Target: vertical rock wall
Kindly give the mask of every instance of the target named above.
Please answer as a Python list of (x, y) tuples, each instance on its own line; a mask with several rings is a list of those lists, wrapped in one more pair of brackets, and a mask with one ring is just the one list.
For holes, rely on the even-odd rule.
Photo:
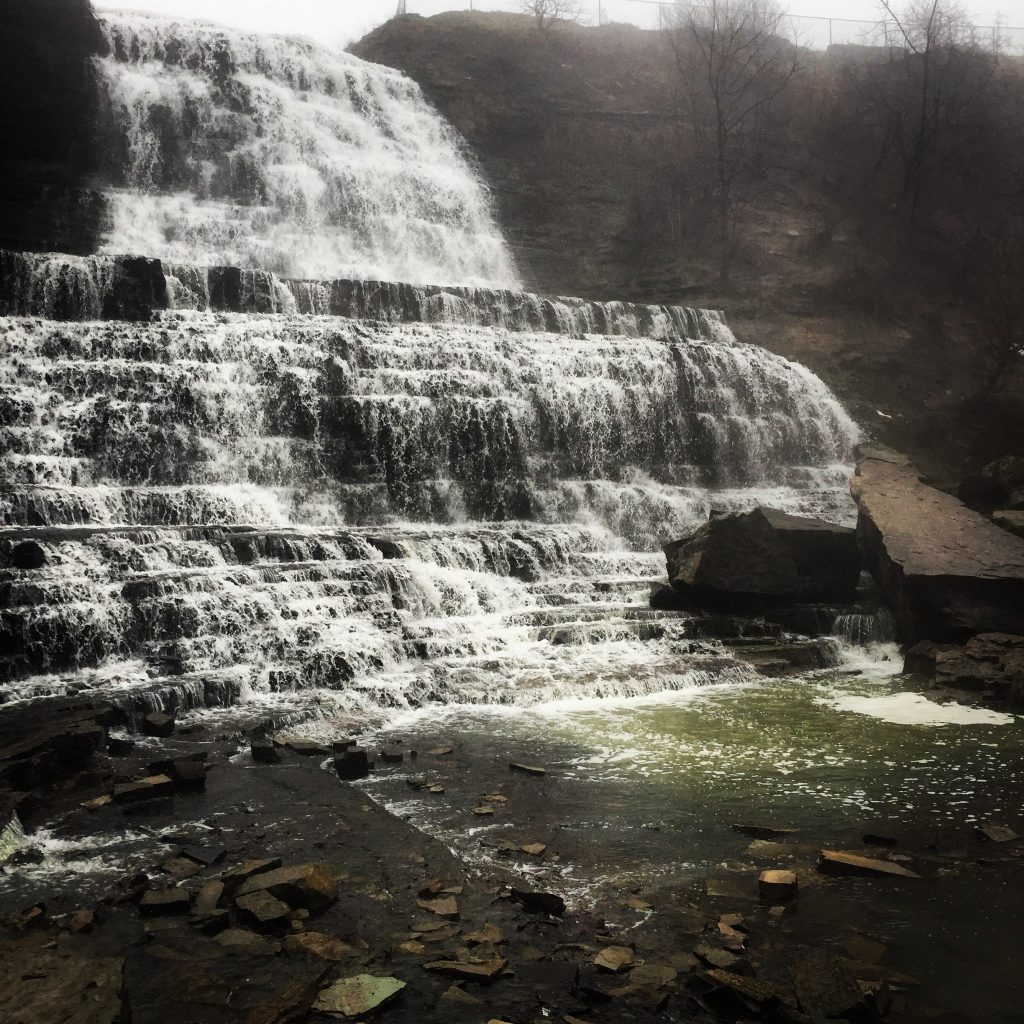
[(102, 208), (100, 197), (87, 188), (94, 162), (91, 143), (95, 94), (92, 57), (105, 52), (106, 44), (88, 0), (4, 0), (0, 7), (0, 232), (0, 247), (25, 251), (59, 251), (82, 254), (94, 251)]

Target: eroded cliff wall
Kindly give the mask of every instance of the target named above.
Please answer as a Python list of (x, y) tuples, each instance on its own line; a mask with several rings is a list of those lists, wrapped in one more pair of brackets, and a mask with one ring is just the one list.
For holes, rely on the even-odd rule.
[(95, 161), (92, 146), (95, 93), (92, 57), (105, 51), (105, 43), (88, 0), (4, 0), (0, 8), (0, 148), (0, 248), (35, 251), (56, 250), (75, 253), (93, 252), (100, 213), (100, 199), (87, 188)]

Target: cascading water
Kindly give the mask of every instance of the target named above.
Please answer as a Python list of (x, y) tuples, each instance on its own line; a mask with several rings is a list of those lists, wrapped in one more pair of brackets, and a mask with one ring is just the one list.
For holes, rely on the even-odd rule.
[(506, 245), (491, 216), (489, 195), (471, 167), (455, 132), (425, 101), (417, 85), (403, 75), (299, 38), (257, 36), (226, 28), (135, 13), (104, 13), (100, 20), (111, 51), (99, 61), (102, 137), (110, 182), (104, 252), (141, 254), (174, 262), (257, 267), (297, 278), (353, 277), (426, 283), (516, 286), (516, 273)]
[(664, 571), (658, 544), (706, 517), (710, 505), (744, 507), (761, 501), (846, 519), (844, 460), (855, 429), (825, 387), (804, 368), (734, 340), (717, 316), (676, 310), (676, 321), (693, 325), (695, 337), (572, 336), (453, 324), (409, 324), (327, 317), (166, 312), (149, 324), (1, 320), (4, 491), (0, 497), (5, 552), (31, 540), (43, 550), (46, 567), (30, 572), (4, 570), (8, 697), (61, 693), (69, 686), (116, 686), (133, 707), (227, 705), (244, 695), (335, 689), (360, 707), (403, 706), (436, 700), (529, 701), (578, 690), (623, 693), (685, 685), (734, 668), (714, 649), (696, 650), (684, 617), (647, 610), (647, 589)]
[(197, 24), (124, 13), (104, 17), (111, 54), (99, 61), (104, 130), (110, 137), (107, 250), (164, 259), (0, 255), (0, 519), (0, 699), (45, 700), (68, 692), (101, 691), (129, 711), (226, 707), (245, 702), (305, 714), (316, 701), (365, 715), (432, 702), (531, 703), (574, 695), (632, 695), (742, 677), (745, 670), (682, 614), (649, 609), (649, 587), (665, 573), (660, 545), (706, 518), (711, 506), (743, 509), (759, 503), (848, 521), (847, 464), (857, 429), (821, 381), (804, 368), (735, 339), (717, 312), (544, 297), (518, 292), (508, 251), (491, 218), (485, 190), (461, 155), (456, 137), (403, 76), (297, 40), (257, 37)]

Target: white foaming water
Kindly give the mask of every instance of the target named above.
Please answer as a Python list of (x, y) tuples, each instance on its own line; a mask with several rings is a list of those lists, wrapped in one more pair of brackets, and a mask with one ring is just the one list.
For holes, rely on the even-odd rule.
[[(102, 690), (133, 713), (169, 705), (183, 712), (247, 701), (289, 714), (301, 692), (334, 691), (323, 713), (359, 713), (443, 703), (537, 704), (575, 697), (630, 697), (730, 678), (736, 662), (688, 636), (686, 617), (647, 608), (650, 584), (665, 575), (660, 544), (704, 521), (711, 506), (743, 509), (761, 503), (850, 521), (846, 463), (857, 430), (824, 385), (804, 368), (733, 339), (720, 318), (680, 310), (671, 318), (695, 337), (570, 336), (465, 324), (411, 324), (286, 314), (166, 313), (145, 324), (0, 319), (0, 387), (9, 413), (0, 427), (0, 463), (10, 484), (0, 496), (5, 544), (30, 536), (46, 554), (43, 569), (3, 571), (11, 645), (6, 699), (41, 697), (79, 689)], [(647, 330), (662, 329), (648, 310)]]
[(103, 252), (137, 253), (178, 263), (256, 267), (296, 278), (372, 278), (420, 283), (518, 286), (510, 253), (493, 220), (488, 192), (471, 166), (459, 137), (425, 100), (418, 86), (401, 74), (300, 38), (260, 36), (207, 24), (136, 13), (104, 12), (100, 21), (110, 45), (110, 55), (98, 60), (109, 166), (108, 222)]
[(904, 692), (875, 696), (853, 695), (841, 695), (821, 700), (838, 710), (863, 715), (892, 724), (926, 726), (969, 725), (1011, 725), (1014, 720), (1014, 715), (989, 709), (973, 707), (955, 702), (939, 703), (917, 693)]

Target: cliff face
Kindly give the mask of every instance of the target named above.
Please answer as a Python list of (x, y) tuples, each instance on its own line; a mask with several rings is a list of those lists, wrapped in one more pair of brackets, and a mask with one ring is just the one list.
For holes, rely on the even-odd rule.
[(91, 58), (104, 52), (105, 42), (88, 0), (4, 0), (0, 14), (0, 139), (0, 248), (88, 253), (94, 250), (100, 209), (99, 199), (87, 189), (88, 176), (95, 163), (91, 144), (95, 90)]
[(409, 16), (389, 21), (351, 48), (360, 57), (403, 70), (418, 82), (428, 96), (465, 137), (495, 193), (499, 216), (532, 289), (593, 297), (658, 298), (642, 284), (646, 271), (658, 263), (649, 238), (638, 246), (632, 223), (648, 190), (653, 165), (660, 165), (672, 149), (673, 121), (665, 90), (671, 88), (657, 34), (622, 25), (590, 30), (568, 25), (541, 37), (531, 19), (513, 15), (457, 12), (429, 18)]

